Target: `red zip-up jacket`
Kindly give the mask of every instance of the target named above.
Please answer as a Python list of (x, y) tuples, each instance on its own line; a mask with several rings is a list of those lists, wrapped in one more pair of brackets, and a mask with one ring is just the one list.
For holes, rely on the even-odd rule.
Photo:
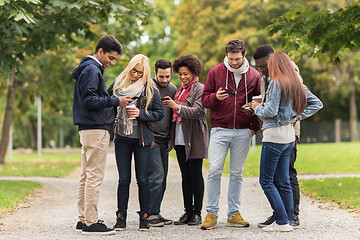
[[(220, 127), (230, 129), (244, 129), (248, 128), (255, 131), (255, 134), (261, 127), (261, 122), (258, 117), (254, 115), (252, 116), (247, 115), (241, 108), (246, 102), (252, 102), (252, 97), (255, 96), (260, 95), (260, 74), (254, 68), (250, 66), (246, 74), (243, 75), (237, 89), (236, 88), (235, 79), (233, 73), (227, 69), (223, 62), (210, 70), (207, 77), (202, 97), (202, 103), (205, 108), (210, 108), (210, 115), (212, 127)], [(216, 98), (216, 93), (220, 87), (227, 91), (235, 92), (235, 97), (229, 97), (226, 99), (221, 101)], [(246, 81), (246, 87), (244, 86)], [(247, 88), (247, 94), (245, 93)], [(247, 96), (247, 101), (246, 100), (246, 94)]]

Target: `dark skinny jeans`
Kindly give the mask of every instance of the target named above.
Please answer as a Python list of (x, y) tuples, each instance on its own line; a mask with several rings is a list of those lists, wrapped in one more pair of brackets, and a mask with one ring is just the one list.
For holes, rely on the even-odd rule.
[(144, 146), (139, 145), (139, 139), (124, 138), (120, 139), (115, 139), (115, 150), (116, 160), (119, 177), (118, 183), (117, 200), (118, 212), (126, 212), (128, 208), (129, 192), (129, 188), (131, 180), (131, 165), (132, 155), (134, 152), (136, 178), (138, 187), (140, 210), (143, 213), (149, 213), (149, 198), (150, 192), (148, 174), (151, 147), (150, 145)]
[(182, 182), (182, 187), (183, 197), (185, 212), (191, 215), (196, 214), (201, 215), (202, 206), (203, 202), (204, 190), (204, 182), (202, 173), (202, 169), (203, 159), (190, 159), (186, 160), (185, 147), (186, 146), (176, 145), (175, 149), (178, 161), (181, 172)]

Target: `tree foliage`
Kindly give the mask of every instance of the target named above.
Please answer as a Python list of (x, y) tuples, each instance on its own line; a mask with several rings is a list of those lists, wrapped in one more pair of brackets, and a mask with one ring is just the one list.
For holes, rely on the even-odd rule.
[[(0, 147), (0, 164), (3, 162), (9, 135), (9, 129), (11, 124), (13, 112), (13, 104), (19, 104), (24, 110), (33, 108), (27, 103), (33, 103), (36, 95), (41, 95), (45, 103), (43, 111), (50, 114), (45, 116), (51, 119), (61, 111), (68, 113), (72, 92), (73, 83), (69, 76), (76, 63), (75, 57), (79, 50), (84, 49), (83, 53), (91, 54), (95, 46), (95, 42), (103, 35), (111, 33), (107, 29), (112, 29), (115, 36), (121, 41), (125, 39), (129, 41), (141, 35), (139, 28), (142, 24), (147, 24), (152, 14), (152, 5), (146, 0), (135, 1), (131, 0), (118, 1), (112, 0), (105, 1), (97, 0), (84, 0), (80, 1), (64, 0), (0, 0), (0, 49), (1, 85), (8, 83), (8, 95)], [(29, 124), (31, 129), (31, 112), (29, 118)], [(21, 114), (26, 116), (27, 112), (21, 112)], [(16, 93), (19, 99), (14, 100)], [(17, 120), (22, 119), (18, 114)]]
[(0, 0), (0, 34), (1, 38), (0, 45), (0, 66), (3, 70), (1, 74), (9, 75), (14, 68), (20, 69), (25, 56), (34, 56), (47, 50), (54, 50), (62, 43), (71, 44), (82, 38), (100, 38), (93, 33), (92, 28), (94, 24), (108, 23), (112, 21), (125, 21), (129, 23), (135, 19), (147, 22), (150, 8), (146, 1), (136, 1), (128, 0), (119, 2), (115, 0), (102, 1), (86, 0), (81, 1), (59, 0), (54, 1), (44, 0)]
[[(235, 38), (243, 39), (246, 44), (247, 58), (253, 66), (252, 57), (254, 51), (259, 45), (268, 44), (272, 46), (275, 51), (286, 51), (299, 67), (305, 83), (318, 96), (322, 99), (326, 107), (308, 121), (331, 121), (335, 118), (349, 119), (353, 113), (349, 111), (350, 99), (354, 94), (351, 85), (358, 93), (359, 83), (357, 65), (359, 38), (359, 18), (360, 10), (358, 1), (344, 0), (334, 0), (322, 1), (314, 0), (306, 1), (300, 0), (296, 1), (252, 0), (237, 1), (225, 0), (182, 0), (175, 12), (172, 27), (178, 31), (180, 36), (176, 49), (179, 54), (193, 54), (199, 57), (204, 65), (204, 74), (200, 80), (204, 81), (208, 70), (223, 61), (225, 54), (225, 45), (228, 40)], [(341, 55), (344, 61), (336, 65), (329, 63), (329, 59), (338, 60)], [(350, 76), (356, 76), (350, 81)], [(346, 55), (343, 53), (350, 49)]]
[(303, 55), (310, 56), (314, 56), (320, 59), (326, 57), (337, 61), (339, 60), (341, 51), (354, 50), (360, 48), (360, 2), (356, 1), (335, 11), (331, 9), (325, 9), (321, 10), (318, 5), (308, 6), (301, 8), (295, 8), (289, 11), (280, 17), (273, 20), (272, 24), (268, 27), (269, 33), (273, 36), (278, 33), (283, 40), (281, 45), (286, 49), (295, 51)]
[(225, 54), (225, 46), (227, 41), (234, 38), (239, 38), (245, 41), (248, 60), (252, 60), (252, 54), (259, 45), (266, 44), (277, 46), (279, 41), (277, 38), (269, 38), (265, 29), (269, 24), (272, 19), (280, 16), (294, 6), (301, 6), (304, 1), (297, 1), (293, 2), (282, 0), (277, 1), (273, 0), (266, 1), (260, 0), (246, 0), (242, 1), (222, 0), (183, 0), (174, 13), (174, 18), (172, 25), (179, 33), (181, 37), (177, 46), (177, 50), (181, 55), (190, 53), (199, 57), (202, 61), (204, 65), (205, 77), (208, 70), (223, 61)]
[[(356, 96), (359, 90), (359, 81), (358, 76), (359, 72), (358, 63), (360, 43), (360, 4), (357, 0), (348, 2), (342, 7), (343, 1), (339, 2), (332, 7), (330, 6), (324, 9), (319, 8), (320, 4), (315, 1), (311, 3), (314, 5), (309, 8), (295, 8), (276, 19), (273, 22), (268, 28), (271, 35), (276, 35), (283, 39), (282, 46), (298, 58), (308, 58), (313, 57), (319, 60), (323, 64), (327, 66), (330, 77), (321, 82), (328, 86), (322, 89), (322, 93), (326, 95), (327, 100), (333, 103), (327, 112), (332, 112), (330, 119), (343, 114), (346, 109), (350, 120), (350, 137), (351, 141), (358, 141), (357, 112), (357, 103)], [(340, 61), (342, 57), (344, 61)]]
[[(140, 42), (139, 40), (134, 48), (134, 51), (145, 55), (149, 57), (151, 64), (151, 68), (154, 69), (155, 62), (159, 59), (167, 59), (173, 62), (178, 55), (176, 51), (175, 47), (178, 42), (179, 35), (174, 29), (170, 27), (170, 22), (177, 7), (174, 1), (160, 0), (155, 0), (155, 13), (153, 16), (150, 24), (144, 26), (144, 32)], [(174, 74), (171, 81), (177, 86), (181, 85), (180, 79)], [(152, 71), (152, 75), (154, 75), (154, 71)]]

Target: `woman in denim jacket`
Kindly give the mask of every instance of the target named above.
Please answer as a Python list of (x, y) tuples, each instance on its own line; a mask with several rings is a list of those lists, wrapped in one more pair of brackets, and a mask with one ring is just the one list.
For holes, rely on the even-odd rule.
[[(292, 125), (298, 120), (302, 120), (313, 115), (323, 107), (323, 103), (303, 85), (300, 82), (289, 58), (285, 52), (278, 52), (271, 56), (268, 63), (269, 75), (269, 86), (266, 93), (266, 104), (260, 104), (253, 101), (252, 106), (257, 116), (264, 118), (262, 129), (263, 130), (262, 149), (260, 167), (260, 176), (259, 181), (262, 188), (272, 207), (276, 221), (272, 224), (261, 229), (264, 231), (291, 231), (293, 222), (293, 199), (292, 190), (289, 177), (289, 163), (290, 153), (295, 143), (295, 131)], [(278, 185), (277, 189), (274, 184), (274, 177)]]

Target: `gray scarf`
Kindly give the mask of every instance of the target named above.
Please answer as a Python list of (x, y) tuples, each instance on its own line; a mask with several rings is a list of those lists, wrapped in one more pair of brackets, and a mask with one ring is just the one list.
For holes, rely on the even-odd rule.
[[(138, 79), (135, 83), (131, 84), (127, 87), (122, 89), (117, 89), (118, 86), (121, 86), (122, 82), (123, 81), (116, 81), (114, 85), (114, 95), (118, 97), (123, 96), (139, 97), (141, 95), (145, 88), (143, 84), (142, 79)], [(124, 131), (124, 135), (131, 135), (133, 132), (133, 119), (129, 119), (126, 109), (126, 107), (122, 107), (118, 106), (118, 113), (119, 115), (122, 111), (123, 119)], [(132, 103), (128, 105), (135, 105), (135, 102)]]
[[(238, 84), (242, 78), (243, 73), (245, 77), (245, 89), (246, 99), (246, 103), (248, 103), (247, 83), (246, 76), (247, 71), (248, 73), (249, 68), (249, 64), (248, 60), (244, 57), (244, 61), (240, 68), (236, 69), (232, 68), (229, 64), (228, 62), (228, 58), (227, 55), (224, 59), (224, 65), (225, 65), (227, 69), (226, 78), (226, 85), (225, 89), (228, 89), (228, 71), (229, 71), (233, 72), (235, 80), (236, 86), (237, 89)], [(239, 79), (237, 82), (236, 79)]]

